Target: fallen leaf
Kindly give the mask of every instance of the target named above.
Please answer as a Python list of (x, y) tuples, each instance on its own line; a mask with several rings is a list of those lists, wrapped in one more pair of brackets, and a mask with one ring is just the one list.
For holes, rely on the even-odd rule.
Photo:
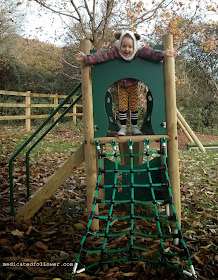
[(30, 234), (32, 231), (33, 227), (31, 225), (26, 232), (26, 235), (30, 235)]
[(84, 273), (79, 273), (81, 274), (76, 274), (75, 277), (77, 278), (78, 277), (85, 278), (89, 280), (96, 279), (96, 277), (94, 276), (90, 276)]
[(17, 236), (20, 238), (24, 236), (24, 232), (21, 231), (17, 229), (15, 231), (14, 229), (11, 233), (12, 235)]
[(46, 251), (48, 250), (48, 246), (45, 244), (39, 241), (38, 241), (34, 243), (36, 247), (37, 247)]
[(138, 273), (139, 272), (130, 272), (128, 273), (123, 273), (123, 276), (128, 277), (136, 276)]
[(144, 252), (140, 255), (144, 258), (148, 258), (149, 257), (153, 254), (159, 250), (156, 249), (154, 250), (150, 250), (146, 252)]
[(18, 248), (20, 252), (24, 251), (24, 250), (26, 247), (27, 246), (23, 243), (19, 243), (14, 246), (14, 250), (18, 250)]
[(0, 245), (5, 249), (12, 250), (13, 249), (13, 245), (12, 245), (10, 240), (5, 238), (1, 239), (0, 240)]
[(84, 230), (86, 226), (84, 224), (80, 223), (76, 223), (75, 225), (74, 223), (74, 228), (78, 230)]
[(194, 257), (199, 264), (203, 266), (204, 264), (204, 262), (203, 264), (201, 260), (195, 253)]

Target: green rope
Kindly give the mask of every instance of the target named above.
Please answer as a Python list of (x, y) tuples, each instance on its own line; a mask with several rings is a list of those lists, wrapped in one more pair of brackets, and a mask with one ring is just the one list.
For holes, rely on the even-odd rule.
[(131, 177), (130, 175), (131, 182), (130, 180), (131, 194), (131, 211), (130, 215), (131, 219), (131, 223), (130, 240), (130, 259), (134, 258), (134, 207), (135, 203), (134, 196), (135, 192), (134, 185), (134, 176), (133, 169), (134, 171), (133, 158), (133, 141), (131, 140), (128, 141), (129, 148), (130, 154), (129, 152), (130, 159)]
[[(137, 260), (168, 266), (189, 276), (197, 278), (191, 261), (188, 249), (183, 238), (181, 230), (178, 223), (176, 211), (174, 206), (172, 192), (167, 168), (166, 155), (166, 139), (162, 137), (161, 142), (163, 147), (162, 151), (150, 152), (150, 140), (145, 139), (145, 144), (146, 148), (144, 153), (138, 154), (133, 154), (133, 140), (128, 140), (129, 150), (129, 154), (124, 154), (130, 157), (130, 167), (126, 170), (118, 170), (118, 157), (125, 155), (117, 154), (116, 141), (111, 141), (111, 146), (113, 149), (114, 154), (101, 154), (100, 141), (95, 141), (95, 145), (98, 152), (99, 170), (92, 210), (90, 216), (84, 235), (80, 243), (73, 270), (73, 274), (88, 270), (95, 266), (100, 265), (104, 263), (108, 264), (114, 262)], [(165, 250), (164, 240), (179, 238), (190, 267), (191, 272), (184, 270), (167, 260), (167, 257), (179, 257), (179, 255)], [(147, 259), (137, 255), (140, 252), (151, 252), (153, 251), (136, 245), (136, 237), (150, 238), (158, 238), (160, 243), (160, 248), (156, 250), (157, 256), (161, 256), (160, 260), (152, 259)], [(135, 219), (152, 221), (156, 224), (157, 234), (140, 232), (135, 230)], [(77, 271), (77, 269), (82, 251), (88, 254), (100, 254), (100, 260)], [(135, 206), (139, 204), (152, 204), (154, 209), (154, 214), (148, 217), (135, 214)], [(101, 238), (101, 249), (87, 250), (83, 248), (86, 239), (89, 234), (96, 238)], [(114, 205), (124, 203), (130, 205), (130, 214), (122, 217), (117, 217), (113, 216)], [(110, 231), (112, 228), (112, 222), (118, 220), (130, 220), (130, 229), (115, 233)], [(147, 201), (135, 200), (135, 194), (136, 187), (149, 189), (151, 194), (151, 200)], [(163, 234), (161, 227), (161, 222), (167, 220), (175, 223), (178, 234)], [(105, 232), (94, 233), (90, 231), (90, 227), (94, 218), (101, 220), (106, 222)], [(111, 238), (123, 238), (128, 236), (130, 244), (127, 244), (125, 239), (125, 246), (118, 248), (113, 248), (108, 239)], [(97, 203), (105, 203), (109, 204), (109, 210), (108, 215), (96, 215), (94, 212)], [(143, 155), (146, 159), (146, 168), (134, 169), (133, 157), (139, 155)], [(150, 167), (150, 157), (158, 154), (163, 154), (163, 167)], [(164, 170), (166, 183), (153, 183), (152, 171)], [(116, 200), (116, 194), (119, 188), (130, 188), (130, 199), (124, 200)], [(155, 189), (164, 185), (168, 191), (168, 199), (156, 200)], [(170, 203), (172, 216), (160, 216), (157, 205)], [(101, 175), (109, 171), (114, 174), (113, 184), (109, 185), (101, 185)], [(100, 188), (112, 188), (111, 199), (103, 200), (98, 198), (98, 193)], [(102, 169), (102, 157), (109, 157), (113, 156), (114, 160), (114, 168), (106, 170)], [(148, 177), (148, 184), (135, 184), (135, 178), (138, 172), (146, 172)], [(123, 185), (118, 185), (118, 173), (130, 173), (130, 180), (129, 184)], [(129, 252), (128, 256), (115, 259), (108, 259), (108, 254), (120, 254), (124, 252)]]

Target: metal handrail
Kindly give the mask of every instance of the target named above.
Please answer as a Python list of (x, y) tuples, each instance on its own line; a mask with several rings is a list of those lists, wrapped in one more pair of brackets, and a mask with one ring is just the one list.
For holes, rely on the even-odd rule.
[(9, 160), (9, 170), (10, 188), (10, 207), (11, 215), (14, 215), (14, 201), (13, 186), (14, 188), (13, 179), (13, 161), (20, 153), (33, 139), (44, 127), (53, 117), (69, 100), (81, 87), (81, 81), (68, 95), (59, 105), (50, 115), (35, 131), (20, 147), (11, 157)]

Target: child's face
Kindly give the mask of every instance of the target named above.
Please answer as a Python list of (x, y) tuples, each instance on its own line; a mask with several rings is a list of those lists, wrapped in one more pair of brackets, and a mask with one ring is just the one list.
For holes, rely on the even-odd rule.
[(125, 57), (129, 57), (133, 54), (134, 48), (134, 43), (132, 38), (130, 37), (124, 37), (122, 40), (120, 50), (121, 54)]

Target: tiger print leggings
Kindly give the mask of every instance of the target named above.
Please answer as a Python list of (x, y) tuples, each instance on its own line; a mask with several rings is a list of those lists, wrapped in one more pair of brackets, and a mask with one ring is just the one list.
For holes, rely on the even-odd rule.
[(127, 115), (128, 107), (128, 103), (131, 111), (131, 120), (132, 124), (136, 124), (138, 119), (138, 84), (135, 85), (134, 85), (126, 87), (119, 86), (118, 88), (119, 106), (119, 115), (120, 123), (122, 124), (126, 124)]

